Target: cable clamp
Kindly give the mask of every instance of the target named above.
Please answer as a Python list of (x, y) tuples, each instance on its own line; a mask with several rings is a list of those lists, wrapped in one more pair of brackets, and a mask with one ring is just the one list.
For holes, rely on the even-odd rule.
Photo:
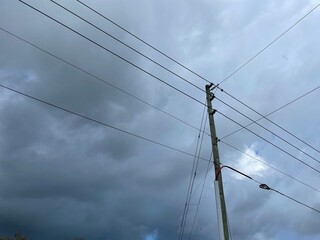
[(211, 91), (216, 88), (217, 88), (219, 84), (217, 85), (216, 85), (212, 83), (210, 85), (210, 89)]
[(259, 186), (261, 189), (270, 190), (272, 189), (266, 184), (260, 184)]
[(214, 83), (209, 83), (211, 84), (206, 85), (206, 88), (210, 90), (211, 91), (219, 86), (219, 84), (215, 85)]
[(206, 85), (206, 88), (209, 89), (215, 84), (211, 83), (208, 85)]
[(214, 93), (210, 92), (210, 99), (208, 100), (212, 101), (215, 97)]
[(216, 109), (212, 109), (209, 113), (209, 114), (213, 115), (218, 111)]

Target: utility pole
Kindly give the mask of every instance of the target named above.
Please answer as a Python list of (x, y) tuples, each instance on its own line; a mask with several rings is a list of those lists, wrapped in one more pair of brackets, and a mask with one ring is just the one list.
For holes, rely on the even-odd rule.
[(212, 83), (209, 85), (205, 85), (206, 91), (207, 103), (209, 120), (211, 136), (213, 156), (214, 157), (215, 177), (215, 187), (216, 207), (217, 209), (218, 223), (220, 240), (229, 240), (229, 231), (227, 218), (226, 207), (225, 203), (223, 187), (222, 182), (222, 176), (223, 175), (219, 174), (220, 170), (220, 161), (218, 147), (217, 143), (218, 141), (216, 134), (215, 124), (213, 116), (216, 110), (213, 110), (211, 101), (214, 99), (214, 95), (211, 91)]

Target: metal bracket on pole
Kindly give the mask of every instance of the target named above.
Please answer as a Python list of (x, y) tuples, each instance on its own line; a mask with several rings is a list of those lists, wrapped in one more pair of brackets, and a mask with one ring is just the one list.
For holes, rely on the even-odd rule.
[(209, 113), (210, 115), (214, 115), (217, 111), (216, 109), (212, 109)]
[(206, 86), (210, 91), (211, 87), (215, 84), (211, 83), (208, 85), (206, 85)]
[(210, 92), (210, 99), (208, 100), (212, 101), (215, 97), (214, 93)]
[(210, 91), (211, 91), (218, 87), (220, 85), (218, 84), (216, 85), (212, 83), (211, 83), (207, 85), (206, 84), (206, 88)]
[(272, 189), (266, 184), (260, 184), (259, 186), (261, 189), (270, 190)]

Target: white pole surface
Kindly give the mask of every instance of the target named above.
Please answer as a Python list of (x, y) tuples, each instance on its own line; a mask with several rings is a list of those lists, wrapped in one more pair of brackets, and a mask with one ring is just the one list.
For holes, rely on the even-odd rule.
[(222, 216), (221, 204), (219, 192), (219, 182), (215, 180), (214, 182), (216, 202), (217, 215), (218, 219), (218, 224), (220, 240), (225, 240), (224, 235), (223, 221)]

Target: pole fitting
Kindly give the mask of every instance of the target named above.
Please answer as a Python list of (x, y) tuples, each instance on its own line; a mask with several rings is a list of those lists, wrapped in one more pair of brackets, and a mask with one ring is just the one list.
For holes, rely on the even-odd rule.
[(208, 89), (209, 91), (214, 84), (212, 83), (208, 84), (206, 86), (207, 91)]
[(262, 189), (267, 190), (271, 190), (271, 188), (266, 184), (261, 184), (258, 186)]
[(208, 100), (212, 101), (215, 97), (214, 93), (210, 92), (210, 99)]
[(216, 109), (212, 109), (209, 113), (210, 115), (214, 115), (217, 111)]
[(212, 90), (218, 87), (219, 85), (220, 84), (215, 85), (214, 83), (209, 83), (211, 84), (206, 85), (206, 89), (211, 90)]

